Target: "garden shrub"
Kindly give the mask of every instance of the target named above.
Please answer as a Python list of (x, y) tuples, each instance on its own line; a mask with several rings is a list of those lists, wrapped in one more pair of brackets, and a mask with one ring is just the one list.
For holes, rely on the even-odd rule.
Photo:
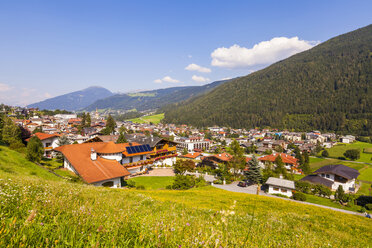
[(176, 175), (176, 177), (172, 186), (171, 187), (172, 189), (185, 190), (196, 187), (201, 187), (206, 185), (206, 183), (205, 179), (201, 176), (198, 177), (198, 178), (193, 175)]
[(293, 199), (295, 200), (302, 201), (306, 201), (306, 195), (304, 193), (300, 192), (295, 192), (293, 195)]
[(135, 181), (132, 181), (128, 180), (127, 182), (126, 180), (126, 185), (128, 188), (132, 188), (136, 187), (136, 185)]
[(372, 204), (366, 204), (365, 207), (367, 210), (372, 210)]

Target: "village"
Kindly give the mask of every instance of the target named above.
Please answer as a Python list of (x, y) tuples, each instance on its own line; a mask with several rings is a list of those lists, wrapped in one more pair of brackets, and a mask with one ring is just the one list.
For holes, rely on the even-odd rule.
[[(191, 126), (156, 123), (135, 123), (131, 121), (116, 121), (110, 116), (102, 116), (98, 111), (80, 114), (71, 113), (48, 115), (41, 115), (39, 109), (11, 108), (7, 111), (3, 108), (9, 117), (22, 131), (22, 139), (27, 144), (32, 137), (36, 137), (42, 142), (44, 159), (63, 161), (62, 169), (72, 173), (87, 184), (116, 188), (128, 187), (127, 180), (144, 175), (174, 176), (175, 166), (188, 160), (191, 165), (180, 174), (200, 176), (209, 184), (232, 191), (277, 196), (303, 200), (302, 192), (316, 191), (318, 195), (334, 199), (333, 192), (340, 191), (344, 194), (352, 194), (357, 193), (362, 184), (358, 179), (359, 174), (357, 170), (341, 164), (328, 164), (311, 171), (309, 164), (310, 158), (320, 155), (328, 157), (326, 150), (340, 143), (349, 144), (355, 142), (356, 137), (351, 135), (339, 135), (317, 131), (303, 132), (269, 129), (236, 129), (216, 126), (199, 129)], [(248, 176), (255, 170), (259, 171), (260, 177)]]

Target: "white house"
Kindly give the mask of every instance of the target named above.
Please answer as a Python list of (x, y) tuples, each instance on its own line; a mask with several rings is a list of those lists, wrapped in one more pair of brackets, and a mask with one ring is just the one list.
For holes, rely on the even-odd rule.
[[(40, 139), (43, 145), (44, 149), (44, 156), (47, 157), (52, 157), (53, 153), (53, 149), (59, 146), (58, 144), (58, 140), (60, 136), (59, 134), (52, 134), (42, 133), (38, 132), (38, 133), (33, 134)], [(29, 141), (29, 139), (25, 140), (28, 141)]]
[(358, 191), (358, 186), (355, 182), (360, 173), (356, 170), (352, 168), (348, 167), (344, 165), (339, 164), (337, 165), (328, 165), (321, 168), (315, 171), (313, 175), (309, 175), (301, 179), (303, 181), (307, 181), (314, 184), (321, 184), (329, 188), (334, 191), (341, 185), (345, 192), (350, 192), (354, 193)]
[(291, 198), (292, 195), (292, 191), (295, 190), (295, 186), (294, 182), (289, 180), (271, 177), (267, 180), (266, 184), (269, 188), (268, 189), (268, 193), (271, 194), (281, 194)]

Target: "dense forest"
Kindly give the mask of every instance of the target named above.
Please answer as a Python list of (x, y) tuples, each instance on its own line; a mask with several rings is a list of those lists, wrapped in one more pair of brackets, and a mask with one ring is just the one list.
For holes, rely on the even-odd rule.
[(372, 25), (357, 30), (331, 39), (311, 49), (276, 63), (264, 69), (226, 83), (206, 94), (180, 103), (169, 105), (164, 108), (165, 114), (164, 122), (180, 124), (191, 124), (199, 127), (213, 125), (228, 126), (236, 128), (271, 127), (284, 129), (303, 130), (312, 130), (316, 129), (351, 133), (359, 135), (372, 135)]
[(206, 85), (200, 86), (194, 86), (174, 87), (141, 92), (137, 93), (127, 94), (117, 94), (107, 98), (98, 100), (86, 108), (85, 110), (90, 111), (95, 110), (96, 108), (100, 109), (129, 110), (135, 109), (139, 111), (153, 110), (164, 106), (168, 104), (183, 101), (195, 96), (205, 93), (211, 90), (221, 84), (227, 81), (217, 81)]

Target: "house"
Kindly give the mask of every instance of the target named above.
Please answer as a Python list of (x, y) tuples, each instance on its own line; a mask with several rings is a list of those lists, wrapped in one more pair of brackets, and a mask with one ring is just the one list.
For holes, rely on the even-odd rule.
[(349, 135), (348, 135), (341, 137), (340, 140), (342, 143), (347, 143), (345, 144), (353, 143), (355, 140), (355, 136)]
[(266, 182), (266, 185), (268, 185), (268, 193), (271, 194), (281, 194), (291, 198), (292, 195), (292, 191), (295, 190), (295, 184), (294, 182), (289, 180), (271, 177), (270, 176)]
[(315, 184), (321, 184), (329, 188), (334, 191), (341, 185), (345, 192), (349, 192), (356, 193), (358, 189), (358, 186), (355, 181), (357, 177), (361, 174), (356, 170), (352, 168), (348, 167), (344, 165), (339, 164), (337, 165), (328, 165), (321, 168), (317, 170), (311, 175), (309, 175), (301, 179), (301, 181), (306, 181)]
[(178, 140), (176, 141), (178, 142), (177, 147), (180, 150), (187, 149), (188, 152), (191, 152), (195, 150), (196, 149), (202, 149), (209, 150), (210, 146), (210, 141), (208, 140), (204, 140), (204, 138), (200, 137), (192, 137), (188, 138), (181, 138)]
[(277, 154), (266, 155), (268, 156), (260, 157), (261, 158), (257, 159), (266, 165), (270, 164), (274, 164), (278, 156), (280, 156), (284, 164), (284, 166), (287, 170), (296, 174), (300, 174), (302, 173), (300, 169), (298, 167), (297, 159), (294, 157), (290, 155), (283, 153), (275, 153)]
[(217, 154), (209, 156), (202, 157), (202, 163), (200, 164), (204, 165), (209, 166), (213, 168), (217, 168), (219, 164), (224, 163), (222, 164), (227, 164), (233, 157), (233, 156), (227, 153), (220, 153), (222, 154)]
[(150, 159), (154, 160), (153, 166), (157, 166), (167, 165), (172, 166), (176, 162), (177, 152), (177, 147), (176, 147), (178, 143), (173, 141), (158, 137), (148, 136), (128, 136), (127, 140), (131, 142), (136, 142), (140, 144), (148, 144), (152, 150), (152, 152), (150, 155)]
[(135, 143), (116, 144), (112, 142), (94, 142), (89, 143), (66, 145), (55, 148), (55, 151), (61, 152), (64, 157), (64, 167), (78, 175), (86, 182), (98, 186), (104, 186), (117, 188), (122, 186), (122, 182), (125, 177), (146, 171), (147, 168), (151, 166), (152, 161), (147, 159), (147, 155), (151, 153), (151, 148), (147, 145), (142, 145)]
[(190, 159), (201, 160), (202, 154), (203, 153), (195, 152), (191, 152), (193, 153), (184, 154), (186, 155), (181, 155), (180, 158)]
[[(60, 136), (59, 134), (50, 134), (37, 132), (33, 135), (37, 137), (41, 140), (44, 148), (44, 152), (43, 156), (46, 157), (52, 157), (53, 155), (53, 149), (59, 146), (58, 144), (58, 140)], [(30, 138), (25, 140), (28, 142), (30, 139)]]

